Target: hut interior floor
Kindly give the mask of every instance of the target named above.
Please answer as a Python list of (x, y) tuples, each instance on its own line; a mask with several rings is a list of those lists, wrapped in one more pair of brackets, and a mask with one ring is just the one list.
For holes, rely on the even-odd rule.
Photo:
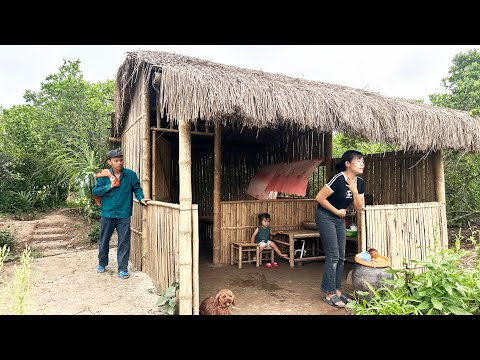
[[(222, 264), (214, 265), (212, 261), (212, 251), (210, 247), (200, 246), (199, 273), (200, 301), (209, 296), (214, 297), (218, 291), (225, 288), (231, 290), (235, 297), (235, 308), (231, 308), (231, 315), (345, 315), (350, 314), (350, 310), (334, 308), (323, 301), (324, 295), (320, 290), (320, 286), (323, 273), (324, 261), (305, 262), (304, 265), (291, 269), (287, 260), (275, 258), (280, 266), (271, 268), (263, 266), (257, 268), (254, 263), (248, 263), (242, 264), (242, 269), (238, 269), (238, 265)], [(354, 266), (351, 262), (345, 262), (343, 285), (345, 292), (349, 293), (353, 291), (351, 283), (347, 283), (347, 275)]]

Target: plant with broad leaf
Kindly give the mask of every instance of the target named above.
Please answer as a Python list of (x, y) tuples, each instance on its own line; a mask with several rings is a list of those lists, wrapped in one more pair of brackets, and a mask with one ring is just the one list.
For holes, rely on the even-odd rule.
[[(464, 250), (460, 248), (461, 235), (458, 235), (453, 249), (442, 249), (436, 240), (427, 261), (421, 261), (411, 260), (418, 266), (423, 267), (428, 270), (416, 275), (412, 270), (407, 268), (400, 270), (385, 270), (394, 275), (394, 279), (385, 279), (381, 288), (376, 289), (368, 283), (369, 292), (355, 291), (355, 300), (345, 306), (350, 309), (357, 315), (399, 315), (403, 314), (428, 315), (454, 314), (461, 315), (480, 314), (480, 265), (479, 261), (480, 249), (473, 237), (469, 238), (475, 246), (475, 251)], [(466, 258), (473, 259), (473, 266), (463, 267), (460, 260)], [(366, 300), (366, 295), (370, 295), (370, 300)]]
[(159, 298), (156, 304), (159, 308), (162, 313), (170, 315), (173, 315), (177, 313), (178, 305), (178, 299), (176, 295), (179, 287), (179, 283), (175, 282), (164, 292), (160, 294)]

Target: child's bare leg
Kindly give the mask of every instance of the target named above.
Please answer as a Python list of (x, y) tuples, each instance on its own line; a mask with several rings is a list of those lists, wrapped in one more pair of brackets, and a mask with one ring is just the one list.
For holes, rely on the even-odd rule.
[(259, 259), (262, 260), (262, 251), (265, 249), (266, 245), (260, 245), (259, 248)]
[(276, 244), (272, 241), (271, 241), (269, 245), (269, 246), (273, 248), (276, 253), (280, 256), (284, 258), (285, 258), (289, 257), (285, 254), (281, 253), (281, 252)]

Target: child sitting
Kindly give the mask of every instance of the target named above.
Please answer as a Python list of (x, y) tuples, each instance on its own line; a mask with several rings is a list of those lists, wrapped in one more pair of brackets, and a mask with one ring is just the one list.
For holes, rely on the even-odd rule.
[[(259, 221), (259, 225), (256, 229), (252, 235), (251, 242), (259, 244), (259, 253), (261, 258), (262, 251), (266, 248), (272, 248), (277, 254), (283, 258), (288, 258), (287, 254), (282, 254), (278, 247), (274, 242), (270, 240), (270, 235), (274, 235), (283, 233), (282, 231), (274, 232), (270, 233), (270, 215), (267, 213), (263, 213), (258, 216)], [(267, 267), (277, 266), (279, 265), (275, 262), (271, 263), (266, 264)]]

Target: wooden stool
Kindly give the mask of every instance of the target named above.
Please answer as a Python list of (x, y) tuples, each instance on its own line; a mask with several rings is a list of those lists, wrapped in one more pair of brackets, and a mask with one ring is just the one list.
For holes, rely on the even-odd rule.
[[(257, 267), (259, 266), (259, 248), (258, 244), (254, 243), (248, 243), (232, 242), (231, 245), (231, 266), (238, 262), (238, 268), (241, 269), (242, 267), (242, 263), (250, 263), (255, 262)], [(245, 258), (244, 254), (246, 256), (246, 260)], [(254, 254), (254, 256), (251, 255)]]

